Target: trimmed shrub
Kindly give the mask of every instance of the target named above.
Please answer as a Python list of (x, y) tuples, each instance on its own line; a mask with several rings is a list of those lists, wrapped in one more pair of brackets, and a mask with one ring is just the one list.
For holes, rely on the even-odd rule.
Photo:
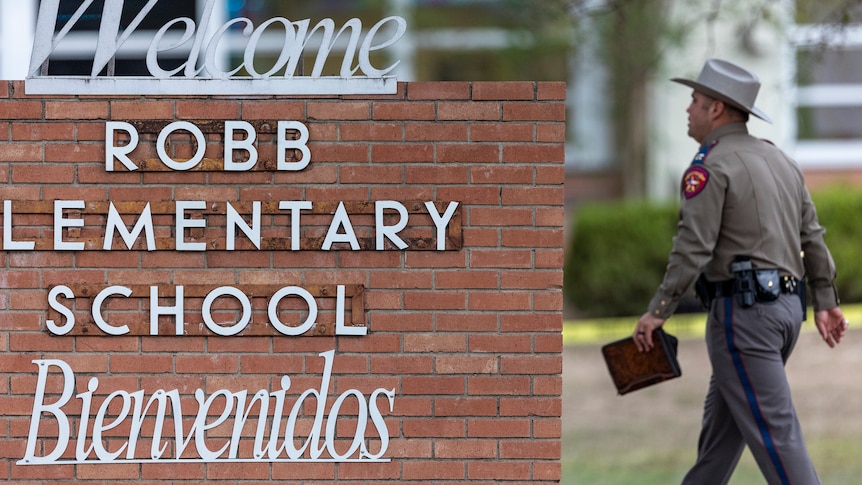
[[(663, 277), (677, 224), (678, 208), (677, 203), (653, 203), (629, 201), (586, 205), (576, 210), (566, 257), (564, 295), (580, 317), (638, 316), (643, 313)], [(825, 238), (835, 261), (837, 269), (836, 285), (843, 303), (862, 302), (862, 210), (862, 189), (847, 187), (833, 187), (812, 193), (820, 222), (827, 230)], [(678, 311), (702, 311), (693, 294), (681, 303)]]
[(575, 221), (565, 267), (565, 291), (567, 299), (572, 303), (579, 314), (593, 317), (639, 315), (645, 310), (648, 303), (660, 283), (666, 267), (678, 216), (678, 206), (674, 204), (659, 204), (627, 202), (583, 206), (576, 211)]
[(825, 239), (835, 262), (837, 270), (836, 286), (842, 302), (853, 303), (862, 301), (862, 256), (860, 252), (862, 241), (862, 189), (838, 186), (811, 193), (817, 209), (819, 222), (826, 228)]

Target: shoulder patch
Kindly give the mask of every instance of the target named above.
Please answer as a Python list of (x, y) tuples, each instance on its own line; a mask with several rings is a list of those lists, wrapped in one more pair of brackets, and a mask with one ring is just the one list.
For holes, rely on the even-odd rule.
[(709, 172), (701, 165), (692, 165), (684, 174), (682, 182), (682, 193), (686, 199), (690, 199), (696, 196), (705, 188), (709, 178)]

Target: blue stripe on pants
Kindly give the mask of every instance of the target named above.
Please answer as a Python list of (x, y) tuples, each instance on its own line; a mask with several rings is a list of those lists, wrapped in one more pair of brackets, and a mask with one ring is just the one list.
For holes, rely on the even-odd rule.
[(727, 346), (750, 407), (758, 427), (766, 449), (777, 471), (783, 485), (790, 485), (790, 481), (775, 447), (774, 443), (759, 406), (754, 389), (749, 379), (740, 354), (734, 343), (733, 318), (733, 298), (728, 296), (725, 300), (725, 329)]

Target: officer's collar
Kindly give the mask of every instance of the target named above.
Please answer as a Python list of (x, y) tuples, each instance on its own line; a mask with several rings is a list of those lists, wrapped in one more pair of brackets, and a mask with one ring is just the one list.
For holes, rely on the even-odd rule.
[(704, 139), (701, 146), (706, 146), (711, 144), (723, 137), (732, 134), (748, 134), (747, 124), (740, 122), (738, 123), (732, 123), (723, 125), (710, 132)]

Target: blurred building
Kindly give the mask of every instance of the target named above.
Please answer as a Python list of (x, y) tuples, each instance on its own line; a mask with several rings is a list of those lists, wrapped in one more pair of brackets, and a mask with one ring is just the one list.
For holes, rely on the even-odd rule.
[[(117, 75), (144, 74), (142, 56), (154, 31), (170, 19), (185, 16), (197, 20), (208, 4), (215, 5), (209, 30), (217, 29), (227, 19), (245, 16), (257, 24), (278, 15), (291, 20), (333, 18), (338, 26), (351, 17), (376, 21), (388, 15), (399, 15), (408, 20), (408, 34), (394, 46), (399, 65), (395, 73), (401, 81), (559, 80), (568, 82), (567, 200), (571, 205), (584, 200), (626, 197), (673, 198), (677, 194), (680, 175), (698, 147), (686, 135), (686, 108), (691, 90), (667, 81), (674, 76), (695, 77), (707, 57), (724, 57), (758, 72), (763, 84), (757, 104), (775, 120), (772, 125), (753, 119), (749, 126), (755, 135), (775, 141), (796, 157), (813, 185), (842, 181), (862, 183), (862, 51), (862, 24), (853, 24), (854, 12), (862, 16), (862, 8), (848, 8), (849, 21), (838, 29), (828, 16), (830, 4), (853, 5), (849, 0), (776, 0), (768, 2), (726, 1), (715, 11), (716, 1), (651, 0), (647, 2), (608, 2), (604, 0), (338, 0), (162, 0), (120, 53), (111, 67)], [(38, 0), (4, 0), (0, 2), (0, 79), (20, 79), (26, 75)], [(87, 57), (92, 60), (98, 17), (84, 18), (56, 50), (49, 64), (49, 73), (88, 73)], [(639, 25), (614, 23), (613, 5), (637, 5), (639, 16), (653, 15), (660, 32), (651, 32), (647, 17), (643, 40), (626, 36)], [(232, 50), (219, 53), (227, 64), (241, 54), (245, 39), (236, 31)], [(285, 40), (275, 32), (260, 44), (276, 53)], [(61, 15), (70, 16), (83, 0), (63, 0)], [(136, 13), (146, 0), (125, 0), (126, 9)], [(634, 61), (643, 62), (644, 69), (633, 75), (625, 70)], [(104, 0), (97, 0), (89, 11), (98, 13)], [(176, 50), (177, 62), (182, 62), (183, 50)], [(816, 4), (802, 13), (801, 4)]]

